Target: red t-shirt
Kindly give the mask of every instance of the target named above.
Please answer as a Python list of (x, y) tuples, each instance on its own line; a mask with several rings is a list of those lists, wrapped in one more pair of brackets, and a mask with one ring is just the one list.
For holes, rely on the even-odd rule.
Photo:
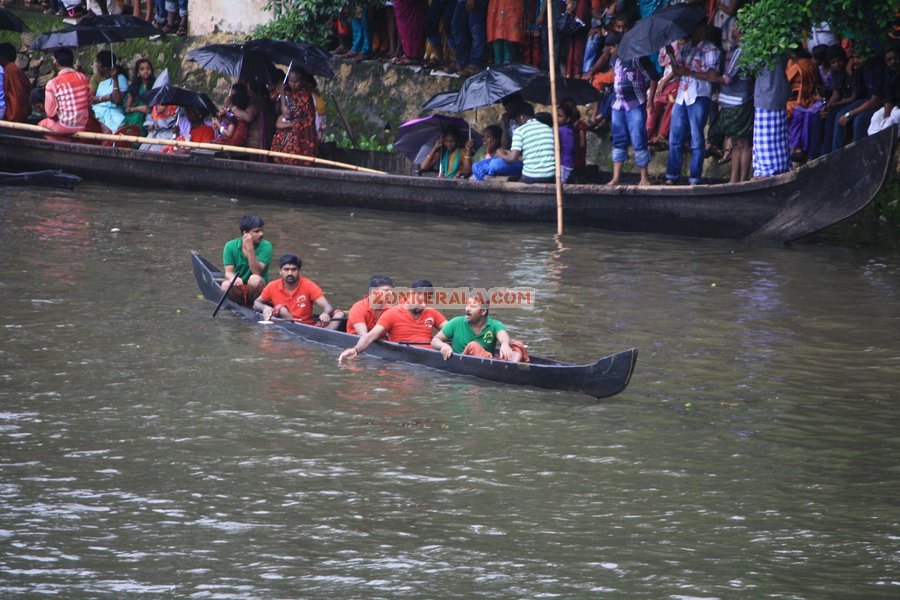
[(203, 124), (192, 128), (190, 136), (190, 141), (195, 142), (202, 143), (215, 142), (215, 132), (211, 126)]
[(346, 332), (356, 334), (355, 323), (364, 323), (368, 331), (372, 330), (376, 323), (375, 311), (369, 306), (369, 299), (368, 296), (353, 304), (348, 314)]
[(282, 279), (278, 279), (267, 284), (260, 295), (260, 299), (274, 306), (282, 305), (286, 307), (297, 321), (307, 324), (314, 324), (313, 313), (313, 303), (324, 295), (321, 288), (312, 281), (304, 277), (300, 277), (298, 284), (292, 293), (286, 290)]
[(390, 337), (390, 341), (395, 342), (429, 346), (434, 335), (433, 329), (440, 329), (446, 322), (446, 318), (436, 309), (426, 307), (416, 320), (405, 307), (400, 306), (386, 309), (376, 323), (385, 328)]

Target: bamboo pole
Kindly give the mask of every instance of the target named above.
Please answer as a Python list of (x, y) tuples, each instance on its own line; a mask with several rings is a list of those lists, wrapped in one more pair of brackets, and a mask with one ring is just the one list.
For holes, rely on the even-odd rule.
[(156, 145), (163, 145), (221, 152), (231, 152), (279, 158), (310, 161), (316, 164), (327, 165), (360, 172), (382, 175), (388, 175), (385, 172), (329, 160), (300, 155), (266, 150), (216, 144), (174, 140), (167, 140), (137, 136), (117, 135), (88, 132), (77, 132), (70, 134), (63, 134), (35, 125), (0, 120), (0, 127), (46, 134), (61, 137), (67, 137), (118, 142), (145, 143)]
[(559, 126), (557, 110), (556, 77), (557, 68), (554, 44), (554, 13), (553, 8), (556, 4), (556, 0), (546, 0), (548, 35), (548, 50), (550, 70), (551, 111), (553, 127), (555, 171), (555, 179), (557, 210), (557, 235), (563, 235), (563, 201), (561, 171), (561, 163), (559, 133)]

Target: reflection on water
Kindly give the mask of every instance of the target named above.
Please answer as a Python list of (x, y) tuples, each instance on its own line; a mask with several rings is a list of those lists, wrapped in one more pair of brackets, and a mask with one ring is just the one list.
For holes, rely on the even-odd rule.
[[(796, 598), (892, 597), (899, 584), (896, 383), (900, 378), (900, 259), (891, 251), (848, 247), (828, 238), (787, 249), (575, 230), (558, 240), (543, 226), (448, 221), (432, 216), (305, 208), (236, 199), (83, 185), (76, 191), (8, 190), (0, 200), (3, 311), (0, 327), (0, 595), (138, 595), (210, 598), (303, 597), (755, 597)], [(275, 249), (300, 253), (305, 271), (335, 303), (347, 306), (363, 294), (370, 274), (387, 273), (402, 283), (426, 276), (440, 285), (535, 286), (538, 306), (495, 312), (536, 353), (582, 362), (634, 345), (642, 355), (627, 392), (599, 403), (564, 393), (497, 385), (369, 357), (338, 368), (337, 351), (223, 314), (212, 320), (210, 304), (199, 300), (188, 257), (192, 248), (219, 262), (223, 241), (236, 235), (240, 214), (261, 213)]]

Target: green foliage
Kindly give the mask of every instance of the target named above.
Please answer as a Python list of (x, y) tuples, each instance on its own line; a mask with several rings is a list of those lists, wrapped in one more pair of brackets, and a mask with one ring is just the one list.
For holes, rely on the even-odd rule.
[(345, 0), (267, 0), (264, 9), (273, 13), (273, 20), (268, 23), (257, 28), (253, 33), (253, 37), (263, 37), (324, 44), (330, 36), (332, 21), (339, 13)]
[(755, 0), (743, 7), (738, 14), (738, 25), (742, 34), (741, 45), (744, 51), (740, 61), (747, 72), (757, 72), (765, 66), (773, 66), (780, 56), (796, 48), (812, 24), (822, 22), (829, 22), (832, 30), (846, 37), (851, 37), (855, 39), (862, 54), (871, 53), (876, 44), (885, 39), (888, 29), (897, 9), (897, 0)]
[(337, 133), (333, 132), (326, 135), (326, 142), (334, 142), (339, 148), (354, 148), (360, 150), (391, 152), (393, 151), (393, 144), (389, 142), (385, 143), (379, 140), (377, 134), (373, 134), (370, 136), (358, 136), (356, 146), (352, 144), (346, 131), (342, 130)]

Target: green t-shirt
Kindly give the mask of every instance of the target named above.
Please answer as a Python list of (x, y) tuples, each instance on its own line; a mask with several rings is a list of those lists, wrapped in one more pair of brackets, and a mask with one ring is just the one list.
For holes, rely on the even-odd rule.
[(506, 330), (505, 326), (500, 322), (487, 316), (486, 322), (480, 333), (476, 335), (464, 316), (458, 316), (449, 320), (440, 331), (450, 340), (454, 353), (462, 353), (467, 345), (474, 340), (478, 342), (484, 349), (492, 353), (496, 350), (498, 332)]
[[(234, 265), (236, 275), (240, 277), (242, 281), (246, 282), (252, 273), (250, 269), (248, 260), (242, 249), (242, 238), (238, 237), (226, 243), (223, 252), (223, 265)], [(273, 246), (268, 240), (264, 239), (255, 248), (256, 255), (258, 260), (266, 265), (261, 275), (267, 283), (269, 280), (269, 266), (271, 262), (273, 251)]]

